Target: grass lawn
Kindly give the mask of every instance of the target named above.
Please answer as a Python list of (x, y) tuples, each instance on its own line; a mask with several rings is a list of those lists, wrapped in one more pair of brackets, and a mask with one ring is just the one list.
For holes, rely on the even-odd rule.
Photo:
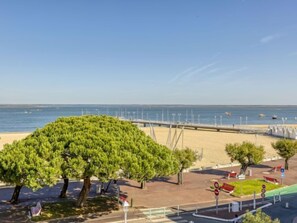
[(98, 213), (98, 216), (102, 215), (107, 214), (114, 210), (118, 210), (118, 205), (117, 200), (112, 198), (106, 197), (97, 197), (99, 198), (88, 199), (87, 204), (82, 208), (76, 208), (75, 205), (75, 201), (71, 201), (67, 200), (59, 202), (51, 203), (46, 203), (42, 204), (42, 212), (40, 216), (34, 217), (33, 216), (32, 221), (42, 221), (52, 219), (63, 218), (72, 216), (85, 215), (91, 213)]
[(250, 195), (254, 193), (254, 190), (257, 194), (261, 193), (263, 183), (265, 186), (266, 184), (266, 191), (268, 191), (276, 189), (282, 187), (282, 185), (278, 185), (270, 183), (268, 183), (261, 179), (254, 179), (250, 180), (242, 180), (234, 182), (230, 182), (229, 184), (235, 186), (235, 189), (233, 193), (231, 193), (235, 196), (237, 196)]

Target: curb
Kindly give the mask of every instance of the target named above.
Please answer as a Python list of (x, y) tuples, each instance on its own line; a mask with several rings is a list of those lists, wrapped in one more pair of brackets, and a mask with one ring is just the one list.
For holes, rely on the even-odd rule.
[[(209, 216), (201, 215), (194, 213), (193, 216), (195, 217), (204, 218), (208, 219), (221, 221), (228, 222), (235, 222), (242, 218), (242, 217), (246, 215), (246, 213), (243, 214), (235, 218), (231, 219), (226, 219), (214, 217)], [(272, 203), (267, 203), (269, 204), (263, 205), (263, 206), (251, 211), (250, 212), (250, 213), (254, 213), (255, 212), (259, 209), (262, 209), (268, 207), (272, 205)]]

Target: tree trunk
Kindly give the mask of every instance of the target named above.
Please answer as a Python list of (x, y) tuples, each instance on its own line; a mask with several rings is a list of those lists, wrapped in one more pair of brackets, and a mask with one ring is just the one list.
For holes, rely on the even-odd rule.
[(182, 185), (183, 183), (183, 171), (181, 170), (178, 174), (178, 185)]
[(11, 199), (10, 202), (10, 203), (15, 204), (18, 202), (19, 195), (21, 190), (22, 186), (16, 185)]
[(141, 189), (145, 189), (146, 185), (146, 183), (147, 182), (143, 181), (141, 183)]
[(246, 171), (248, 167), (248, 165), (242, 165), (240, 170), (240, 174), (241, 174), (245, 175), (246, 173)]
[(61, 198), (66, 198), (67, 196), (67, 191), (69, 183), (69, 179), (66, 177), (65, 176), (64, 181), (63, 187), (59, 196)]
[(105, 190), (105, 192), (107, 192), (111, 183), (113, 180), (110, 180)]
[(285, 159), (285, 170), (288, 170), (289, 169), (288, 160), (289, 159)]
[(77, 207), (83, 207), (86, 202), (87, 197), (89, 193), (91, 185), (90, 177), (86, 177), (85, 179), (84, 177), (84, 183), (82, 189), (80, 193), (77, 201), (76, 204)]

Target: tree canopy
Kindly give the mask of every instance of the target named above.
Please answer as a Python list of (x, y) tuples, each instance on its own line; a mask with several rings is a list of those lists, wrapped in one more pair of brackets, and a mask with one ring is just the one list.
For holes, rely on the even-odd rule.
[(174, 150), (174, 154), (177, 160), (178, 160), (179, 168), (178, 180), (178, 184), (183, 184), (183, 175), (182, 175), (184, 170), (190, 167), (194, 164), (195, 161), (197, 161), (198, 157), (197, 153), (189, 148), (184, 148), (186, 149), (178, 149)]
[(11, 200), (12, 204), (17, 202), (19, 193), (22, 186), (26, 186), (34, 190), (41, 188), (47, 185), (51, 186), (57, 183), (58, 180), (61, 173), (60, 169), (61, 161), (60, 157), (55, 155), (51, 150), (51, 146), (45, 137), (40, 137), (39, 140), (28, 137), (25, 139), (20, 141), (16, 141), (11, 144), (6, 144), (3, 149), (0, 153), (0, 180), (6, 183), (17, 185)]
[[(166, 147), (156, 143), (136, 126), (129, 122), (106, 116), (81, 116), (77, 117), (67, 117), (59, 118), (54, 122), (47, 124), (43, 129), (38, 129), (25, 139), (9, 146), (23, 154), (23, 149), (31, 156), (31, 154), (37, 153), (36, 157), (33, 162), (40, 159), (41, 164), (44, 160), (50, 160), (50, 158), (38, 153), (45, 150), (37, 144), (33, 143), (31, 147), (25, 146), (30, 141), (47, 143), (42, 147), (46, 147), (46, 150), (53, 161), (57, 159), (60, 163), (57, 164), (63, 178), (75, 178), (84, 180), (84, 184), (77, 202), (77, 206), (83, 206), (86, 200), (91, 185), (90, 178), (93, 176), (97, 177), (101, 182), (105, 182), (111, 179), (116, 179), (120, 171), (127, 178), (136, 180), (140, 182), (144, 182), (154, 177), (171, 175), (177, 172), (177, 162), (171, 151)], [(10, 170), (14, 171), (12, 166)], [(32, 175), (33, 179), (36, 176)]]
[(248, 142), (244, 142), (241, 144), (237, 143), (233, 144), (227, 144), (225, 148), (225, 150), (230, 158), (231, 158), (231, 162), (236, 161), (238, 161), (241, 165), (241, 174), (245, 174), (247, 167), (251, 165), (258, 164), (263, 160), (265, 152), (263, 146), (256, 146), (255, 144)]
[(272, 143), (272, 147), (277, 151), (278, 155), (285, 159), (285, 169), (288, 170), (289, 168), (288, 162), (290, 158), (294, 156), (297, 152), (297, 141), (295, 141), (288, 139), (281, 139), (274, 143)]

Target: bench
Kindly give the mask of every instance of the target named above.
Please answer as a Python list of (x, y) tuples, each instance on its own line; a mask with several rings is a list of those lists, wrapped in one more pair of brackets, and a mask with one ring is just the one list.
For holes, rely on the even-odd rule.
[(31, 210), (31, 215), (32, 217), (37, 216), (39, 216), (41, 213), (42, 207), (40, 202), (37, 202), (36, 206), (32, 207), (31, 206), (30, 212)]
[(275, 178), (264, 176), (263, 177), (266, 182), (277, 184), (279, 183), (277, 179)]
[(228, 193), (232, 193), (234, 190), (235, 186), (230, 185), (230, 184), (225, 183), (224, 182), (222, 186), (220, 186), (220, 190), (222, 190)]
[(237, 178), (237, 173), (235, 172), (232, 172), (228, 173), (227, 177), (228, 179), (233, 178)]
[(280, 171), (282, 167), (282, 165), (278, 165), (280, 166), (276, 166), (272, 168), (272, 171), (277, 172), (275, 171)]

